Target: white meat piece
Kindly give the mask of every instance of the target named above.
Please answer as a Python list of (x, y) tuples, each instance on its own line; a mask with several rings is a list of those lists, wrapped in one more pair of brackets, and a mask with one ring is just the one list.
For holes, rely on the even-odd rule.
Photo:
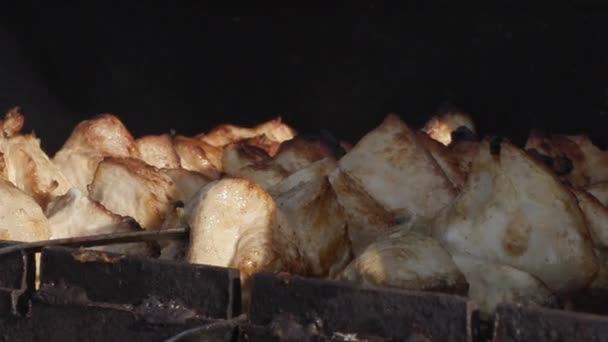
[(608, 182), (599, 182), (588, 186), (586, 190), (602, 203), (604, 206), (608, 206)]
[(155, 168), (138, 159), (130, 158), (121, 158), (107, 157), (100, 163), (95, 173), (93, 181), (90, 185), (89, 194), (92, 199), (98, 202), (111, 211), (119, 215), (132, 217), (145, 229), (159, 229), (168, 218), (175, 214), (175, 185), (171, 178)]
[(180, 168), (176, 168), (174, 169), (163, 169), (160, 171), (169, 176), (175, 185), (175, 192), (174, 196), (175, 200), (185, 202), (189, 200), (198, 191), (213, 180), (210, 178), (200, 173)]
[(558, 304), (557, 298), (553, 294), (542, 282), (530, 274), (507, 265), (494, 263), (463, 255), (454, 255), (453, 259), (455, 263), (464, 274), (469, 285), (468, 297), (477, 305), (483, 318), (490, 319), (497, 305), (501, 303), (519, 303), (529, 305), (534, 305), (554, 307)]
[(550, 170), (523, 151), (505, 141), (499, 145), (484, 141), (474, 162), (466, 187), (454, 202), (437, 216), (433, 224), (433, 233), (453, 256), (464, 254), (486, 261), (511, 266), (528, 273), (542, 281), (550, 290), (558, 295), (579, 289), (587, 285), (597, 272), (598, 266), (593, 252), (591, 239), (575, 197)]
[(6, 178), (23, 191), (34, 198), (44, 209), (49, 201), (54, 198), (65, 194), (72, 186), (65, 176), (50, 160), (46, 154), (40, 147), (40, 141), (34, 135), (17, 135), (3, 141), (4, 162), (6, 169)]
[(0, 181), (0, 240), (8, 240), (26, 242), (30, 242), (48, 240), (50, 235), (49, 230), (49, 223), (41, 208), (35, 200), (20, 190), (11, 183), (7, 181)]
[(223, 124), (218, 126), (206, 133), (198, 136), (200, 139), (206, 143), (218, 147), (222, 147), (238, 141), (263, 135), (273, 141), (281, 143), (282, 142), (293, 138), (296, 134), (295, 130), (283, 123), (281, 118), (279, 117), (251, 128), (242, 127), (229, 124)]
[[(99, 203), (88, 198), (87, 195), (76, 188), (73, 188), (63, 196), (57, 198), (50, 202), (45, 213), (48, 219), (50, 226), (50, 238), (54, 239), (80, 237), (93, 235), (137, 231), (142, 229), (133, 219), (112, 213)], [(129, 243), (95, 247), (91, 248), (104, 251), (124, 254), (149, 256), (152, 252), (151, 247), (145, 243)]]
[(289, 176), (270, 190), (272, 195), (285, 218), (288, 225), (294, 232), (297, 242), (298, 249), (308, 269), (307, 274), (322, 277), (334, 274), (344, 268), (351, 257), (350, 243), (346, 229), (346, 218), (326, 175), (337, 166), (336, 161), (332, 158), (327, 158), (316, 162), (305, 168)]
[(363, 251), (358, 257), (354, 259), (340, 275), (338, 278), (366, 285), (393, 287), (411, 290), (434, 291), (463, 294), (467, 293), (467, 283), (463, 275), (454, 263), (451, 257), (439, 243), (434, 238), (415, 232), (404, 231), (399, 226), (391, 228), (391, 233), (385, 233)]
[(221, 151), (197, 139), (178, 135), (173, 138), (173, 146), (179, 157), (181, 167), (185, 169), (198, 172), (214, 179), (218, 179), (220, 175), (218, 165), (221, 166)]
[(241, 271), (242, 280), (245, 284), (252, 273), (262, 271), (291, 271), (301, 269), (299, 257), (295, 244), (295, 239), (290, 229), (283, 224), (283, 220), (271, 195), (256, 184), (246, 179), (224, 178), (224, 179), (210, 183), (197, 193), (185, 208), (188, 222), (191, 228), (190, 242), (186, 256), (187, 262), (237, 268)]
[(583, 214), (586, 224), (591, 236), (594, 246), (601, 248), (608, 248), (608, 208), (603, 205), (597, 198), (585, 191), (573, 189), (572, 191), (575, 195), (578, 201), (579, 206)]
[(25, 120), (23, 116), (19, 111), (19, 108), (12, 108), (7, 112), (2, 120), (0, 120), (0, 129), (3, 138), (9, 138), (14, 136), (20, 133), (24, 125)]
[(81, 122), (75, 127), (70, 136), (53, 158), (53, 162), (63, 173), (70, 182), (84, 192), (93, 179), (98, 163), (102, 161), (104, 157), (126, 157), (141, 158), (133, 137), (127, 129), (117, 117), (111, 114), (102, 114)]
[(136, 140), (136, 143), (141, 159), (147, 163), (160, 169), (164, 168), (175, 169), (180, 167), (180, 159), (173, 146), (172, 139), (167, 133), (162, 135), (149, 135), (141, 137)]
[(456, 191), (439, 166), (428, 151), (417, 141), (416, 134), (395, 115), (391, 114), (387, 116), (382, 124), (362, 138), (353, 149), (339, 161), (339, 169), (346, 173), (373, 198), (384, 207), (401, 216), (408, 218), (417, 216), (432, 217), (454, 199)]

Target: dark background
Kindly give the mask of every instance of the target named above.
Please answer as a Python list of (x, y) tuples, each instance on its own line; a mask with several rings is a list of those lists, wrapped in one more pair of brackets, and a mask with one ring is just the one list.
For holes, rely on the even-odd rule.
[(533, 9), (498, 6), (487, 8), (428, 7), (388, 8), (373, 2), (357, 8), (293, 9), (215, 8), (204, 2), (168, 1), (142, 4), (107, 1), (82, 1), (68, 6), (50, 2), (31, 3), (24, 1), (2, 10), (3, 31), (0, 35), (0, 109), (20, 104), (29, 124), (42, 139), (45, 150), (53, 151), (58, 148), (78, 121), (103, 111), (118, 114), (135, 135), (173, 130), (192, 135), (225, 121), (248, 125), (279, 115), (300, 131), (314, 132), (325, 127), (341, 138), (355, 141), (376, 125), (388, 111), (397, 111), (411, 125), (419, 125), (441, 108), (452, 104), (472, 113), (481, 132), (507, 134), (521, 142), (532, 127), (563, 133), (585, 132), (603, 146), (608, 142), (608, 14), (604, 8), (584, 6), (574, 2)]

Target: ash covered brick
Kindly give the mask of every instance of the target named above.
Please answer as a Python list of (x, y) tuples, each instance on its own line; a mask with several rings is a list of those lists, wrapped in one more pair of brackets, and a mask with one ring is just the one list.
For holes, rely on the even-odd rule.
[(362, 288), (352, 284), (290, 276), (261, 273), (253, 276), (251, 288), (250, 319), (252, 324), (264, 326), (287, 319), (303, 326), (307, 329), (317, 330), (326, 336), (332, 336), (336, 333), (353, 333), (383, 337), (388, 339), (403, 340), (411, 338), (428, 341), (471, 341), (474, 337), (472, 305), (462, 297), (441, 294), (404, 291), (388, 289), (378, 289)]
[(161, 306), (187, 313), (189, 311), (196, 315), (213, 318), (230, 318), (239, 314), (240, 302), (240, 280), (238, 270), (139, 257), (130, 257), (102, 252), (55, 247), (42, 250), (41, 299), (60, 304), (79, 302), (92, 302), (134, 305), (144, 311), (149, 310), (154, 311), (154, 307)]
[(496, 309), (494, 342), (505, 342), (534, 341), (538, 342), (551, 341), (580, 341), (591, 342), (608, 341), (608, 317), (535, 307), (512, 304), (502, 304)]

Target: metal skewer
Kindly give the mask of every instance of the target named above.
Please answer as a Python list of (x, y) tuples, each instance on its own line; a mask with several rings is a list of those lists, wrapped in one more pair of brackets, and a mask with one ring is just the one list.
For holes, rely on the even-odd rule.
[(161, 230), (142, 231), (104, 234), (70, 238), (55, 239), (24, 243), (19, 243), (5, 247), (0, 248), (0, 256), (20, 251), (35, 252), (40, 252), (44, 247), (57, 246), (88, 247), (124, 243), (170, 240), (184, 240), (188, 238), (189, 234), (189, 227), (176, 228)]

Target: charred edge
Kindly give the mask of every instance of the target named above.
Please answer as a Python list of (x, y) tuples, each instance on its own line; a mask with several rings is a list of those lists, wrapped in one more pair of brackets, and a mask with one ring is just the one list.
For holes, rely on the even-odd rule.
[(556, 157), (553, 161), (553, 168), (558, 175), (567, 175), (573, 170), (574, 166), (572, 162), (569, 158), (559, 156), (561, 157)]
[(534, 158), (535, 159), (541, 162), (547, 166), (552, 168), (553, 166), (553, 158), (550, 157), (542, 154), (535, 149), (536, 148), (530, 148), (532, 149), (527, 149), (528, 154)]
[(185, 207), (185, 203), (183, 201), (179, 200), (174, 203), (174, 208), (183, 208)]
[(490, 140), (490, 153), (495, 156), (499, 156), (500, 154), (501, 148), (501, 144), (503, 139), (500, 137), (495, 137)]
[(475, 142), (479, 141), (479, 139), (477, 135), (467, 127), (465, 126), (459, 126), (457, 129), (451, 132), (451, 144), (454, 144), (460, 142)]
[(320, 138), (323, 143), (327, 144), (329, 148), (331, 148), (332, 152), (336, 159), (340, 159), (346, 154), (346, 150), (341, 146), (340, 142), (332, 133), (325, 129), (320, 130)]

